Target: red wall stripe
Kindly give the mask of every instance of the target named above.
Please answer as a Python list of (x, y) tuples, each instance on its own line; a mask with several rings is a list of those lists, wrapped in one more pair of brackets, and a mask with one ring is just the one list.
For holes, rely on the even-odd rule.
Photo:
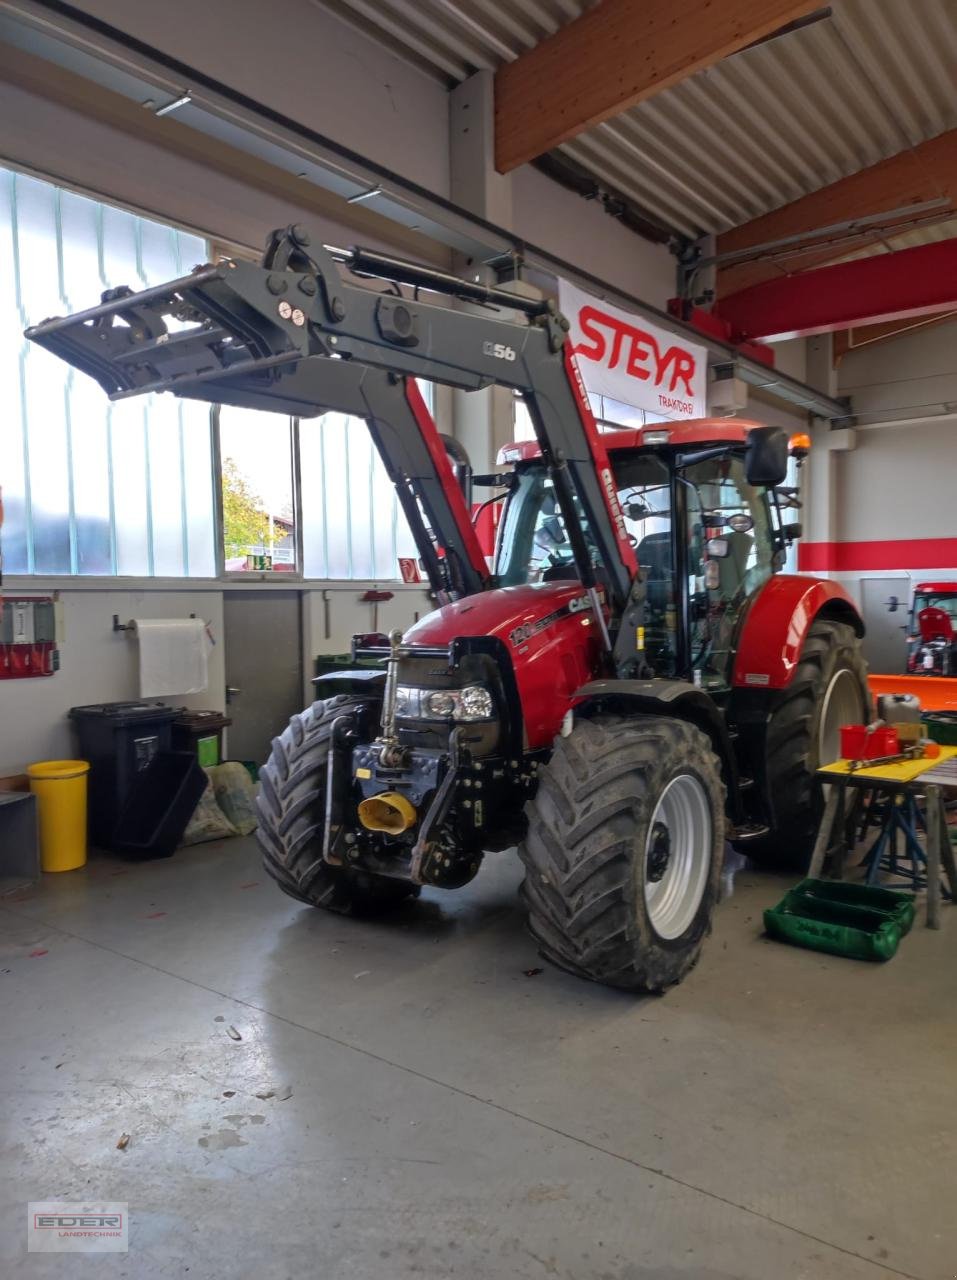
[(798, 569), (803, 572), (842, 572), (921, 569), (957, 569), (957, 538), (938, 538), (848, 542), (801, 542), (798, 548)]

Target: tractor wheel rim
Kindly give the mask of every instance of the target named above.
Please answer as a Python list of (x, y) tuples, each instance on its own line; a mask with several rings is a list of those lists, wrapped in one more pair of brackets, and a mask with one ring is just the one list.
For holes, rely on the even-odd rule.
[(866, 714), (858, 678), (850, 668), (844, 667), (834, 673), (826, 688), (822, 704), (818, 737), (818, 767), (834, 762), (840, 755), (840, 728), (844, 725), (862, 722)]
[(646, 910), (653, 929), (663, 940), (674, 940), (686, 932), (695, 919), (706, 889), (712, 859), (713, 831), (711, 808), (706, 790), (697, 777), (682, 773), (671, 780), (660, 795), (649, 825), (644, 854), (643, 887)]

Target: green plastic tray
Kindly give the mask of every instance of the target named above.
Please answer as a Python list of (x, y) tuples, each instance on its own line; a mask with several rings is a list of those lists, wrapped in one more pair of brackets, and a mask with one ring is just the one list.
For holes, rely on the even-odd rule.
[(896, 953), (901, 938), (913, 922), (913, 903), (903, 895), (888, 890), (828, 881), (806, 880), (786, 894), (780, 903), (764, 912), (765, 928), (770, 936), (791, 944), (852, 958), (886, 962)]
[(807, 878), (795, 887), (792, 892), (819, 900), (862, 907), (889, 914), (899, 926), (902, 938), (911, 930), (916, 914), (916, 907), (913, 895), (881, 887), (852, 882)]

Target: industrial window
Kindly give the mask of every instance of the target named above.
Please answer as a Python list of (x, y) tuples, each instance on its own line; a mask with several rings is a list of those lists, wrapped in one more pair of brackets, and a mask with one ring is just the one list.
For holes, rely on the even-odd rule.
[[(211, 245), (200, 237), (85, 197), (36, 178), (0, 167), (0, 383), (6, 391), (10, 415), (0, 430), (0, 489), (4, 503), (3, 566), (8, 575), (174, 577), (216, 577), (217, 529), (212, 414), (208, 405), (163, 395), (110, 403), (94, 381), (22, 337), (28, 324), (93, 305), (103, 290), (123, 284), (144, 288), (183, 275), (212, 256)], [(332, 413), (297, 424), (283, 416), (224, 408), (218, 411), (223, 516), (219, 536), (226, 572), (270, 570), (323, 579), (398, 579), (398, 557), (417, 555), (409, 531), (364, 422)], [(302, 564), (298, 562), (297, 512), (301, 523)], [(432, 387), (422, 384), (429, 403)]]
[(4, 569), (9, 574), (159, 576), (211, 576), (215, 573), (211, 430), (208, 406), (154, 396), (110, 405), (93, 381), (23, 338), (23, 328), (49, 316), (77, 310), (96, 301), (103, 290), (120, 284), (144, 287), (184, 274), (209, 255), (203, 239), (0, 167), (0, 384), (5, 388), (8, 416), (0, 433), (0, 475), (5, 511), (3, 538)]

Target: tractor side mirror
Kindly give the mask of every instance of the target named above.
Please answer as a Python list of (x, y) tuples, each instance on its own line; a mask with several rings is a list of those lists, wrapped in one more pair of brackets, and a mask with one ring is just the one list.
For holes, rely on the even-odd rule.
[(786, 479), (789, 459), (789, 442), (787, 434), (778, 427), (755, 427), (748, 432), (745, 462), (746, 477), (749, 485), (771, 487), (781, 484)]
[(724, 537), (714, 537), (708, 539), (705, 546), (705, 557), (711, 559), (721, 559), (728, 557), (730, 550), (730, 545), (728, 539)]
[(623, 504), (623, 511), (627, 519), (633, 522), (641, 521), (655, 514), (645, 503), (639, 500), (631, 500)]
[(803, 525), (799, 522), (789, 522), (782, 525), (782, 534), (786, 541), (790, 543), (800, 539), (803, 533)]

